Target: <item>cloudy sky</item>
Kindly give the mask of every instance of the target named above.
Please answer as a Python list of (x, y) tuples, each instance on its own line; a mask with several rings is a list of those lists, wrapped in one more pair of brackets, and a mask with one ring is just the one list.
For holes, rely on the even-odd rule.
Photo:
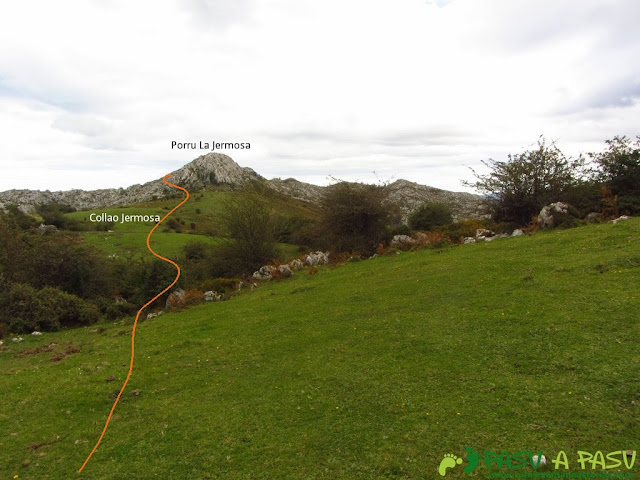
[(83, 0), (60, 2), (27, 0), (4, 3), (0, 21), (0, 191), (15, 188), (51, 189), (122, 187), (159, 178), (206, 151), (171, 149), (171, 142), (227, 141), (250, 142), (251, 150), (223, 152), (266, 177), (293, 177), (316, 184), (326, 184), (329, 176), (371, 182), (403, 178), (446, 189), (465, 190), (459, 181), (472, 178), (468, 167), (477, 167), (482, 159), (503, 159), (534, 144), (541, 133), (554, 140), (567, 155), (603, 149), (603, 141), (616, 135), (636, 136), (640, 131), (640, 28), (640, 3), (636, 0), (154, 0)]

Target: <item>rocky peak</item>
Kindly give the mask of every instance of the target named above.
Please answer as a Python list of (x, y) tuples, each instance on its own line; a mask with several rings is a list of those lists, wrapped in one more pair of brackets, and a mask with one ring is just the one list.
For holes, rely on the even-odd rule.
[(223, 154), (215, 153), (210, 153), (201, 156), (190, 162), (183, 167), (173, 173), (174, 177), (172, 181), (188, 189), (198, 190), (211, 185), (241, 186), (251, 181), (262, 181), (266, 180), (250, 168), (246, 168), (241, 167), (228, 156)]

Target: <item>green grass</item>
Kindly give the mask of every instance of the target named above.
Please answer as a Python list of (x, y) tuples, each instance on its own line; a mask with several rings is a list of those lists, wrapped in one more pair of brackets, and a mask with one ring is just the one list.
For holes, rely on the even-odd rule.
[[(134, 374), (101, 445), (81, 475), (75, 474), (96, 441), (129, 365), (130, 325), (108, 324), (34, 337), (0, 347), (0, 453), (1, 478), (40, 479), (166, 479), (438, 479), (437, 467), (446, 452), (461, 456), (468, 444), (481, 451), (542, 450), (551, 460), (559, 450), (566, 450), (573, 472), (579, 472), (575, 459), (577, 450), (612, 451), (634, 449), (639, 436), (640, 370), (640, 220), (635, 219), (615, 225), (605, 224), (438, 250), (424, 250), (351, 263), (310, 276), (305, 270), (287, 281), (267, 283), (228, 302), (203, 305), (143, 322), (138, 328)], [(487, 468), (481, 465), (470, 478), (487, 478)], [(456, 466), (446, 478), (466, 478)], [(53, 343), (52, 351), (35, 353), (35, 349)], [(53, 363), (52, 357), (67, 351), (69, 356)]]
[[(226, 201), (238, 192), (207, 190), (192, 193), (190, 200), (168, 218), (178, 220), (182, 233), (177, 233), (167, 227), (166, 222), (161, 225), (152, 236), (152, 246), (159, 254), (173, 258), (182, 253), (183, 245), (196, 241), (208, 244), (218, 244), (225, 235), (220, 219)], [(143, 258), (149, 255), (146, 245), (146, 236), (156, 222), (139, 222), (115, 223), (110, 232), (102, 231), (95, 231), (96, 224), (90, 221), (90, 215), (103, 213), (121, 218), (122, 214), (129, 215), (159, 215), (161, 219), (176, 205), (181, 202), (182, 198), (156, 200), (128, 207), (104, 208), (69, 213), (65, 215), (82, 223), (86, 230), (80, 233), (87, 242), (97, 247), (109, 255), (117, 255), (129, 258)], [(316, 217), (318, 213), (310, 206), (300, 201), (272, 193), (263, 197), (275, 215), (293, 216), (311, 219)], [(297, 246), (286, 244), (278, 244), (284, 258), (292, 258), (298, 255)]]

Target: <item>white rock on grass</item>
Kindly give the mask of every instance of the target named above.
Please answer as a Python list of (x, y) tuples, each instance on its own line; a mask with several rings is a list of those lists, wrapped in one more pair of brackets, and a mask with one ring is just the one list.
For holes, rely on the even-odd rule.
[(37, 336), (42, 335), (42, 332), (37, 331), (33, 331), (31, 335), (35, 335)]

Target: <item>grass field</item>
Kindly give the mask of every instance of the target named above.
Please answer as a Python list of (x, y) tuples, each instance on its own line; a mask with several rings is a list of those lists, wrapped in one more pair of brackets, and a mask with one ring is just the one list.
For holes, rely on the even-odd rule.
[[(143, 322), (137, 330), (135, 370), (102, 443), (82, 474), (76, 473), (99, 436), (114, 398), (126, 375), (130, 352), (130, 324), (106, 324), (25, 338), (23, 343), (0, 346), (0, 477), (26, 479), (425, 479), (441, 478), (437, 470), (445, 454), (463, 455), (467, 446), (495, 452), (541, 451), (552, 460), (561, 449), (568, 454), (572, 473), (580, 471), (575, 459), (578, 450), (611, 452), (636, 449), (640, 431), (640, 219), (604, 224), (443, 249), (402, 253), (320, 270), (315, 276), (303, 270), (289, 280), (265, 284), (230, 301), (203, 305)], [(446, 478), (487, 478), (490, 472), (483, 463), (469, 476), (461, 472), (466, 463), (449, 469)]]
[[(208, 191), (194, 192), (189, 201), (170, 217), (180, 224), (181, 233), (177, 233), (164, 224), (153, 234), (151, 244), (155, 251), (162, 255), (174, 258), (181, 253), (185, 244), (196, 241), (207, 244), (218, 244), (226, 234), (221, 224), (220, 215), (223, 211), (225, 202), (230, 200), (238, 192)], [(144, 215), (164, 217), (172, 208), (180, 202), (181, 199), (163, 199), (128, 207), (112, 208), (105, 208), (67, 213), (67, 217), (74, 219), (86, 225), (87, 231), (80, 232), (87, 242), (99, 248), (107, 254), (122, 256), (126, 258), (145, 258), (150, 255), (146, 247), (146, 236), (156, 222), (137, 222), (115, 223), (108, 232), (94, 230), (96, 224), (90, 221), (91, 214), (105, 214), (122, 218), (122, 215)], [(273, 193), (263, 197), (274, 215), (305, 218), (315, 218), (318, 213), (312, 207), (300, 201)], [(292, 258), (298, 254), (296, 246), (282, 243), (279, 248), (284, 258)]]

